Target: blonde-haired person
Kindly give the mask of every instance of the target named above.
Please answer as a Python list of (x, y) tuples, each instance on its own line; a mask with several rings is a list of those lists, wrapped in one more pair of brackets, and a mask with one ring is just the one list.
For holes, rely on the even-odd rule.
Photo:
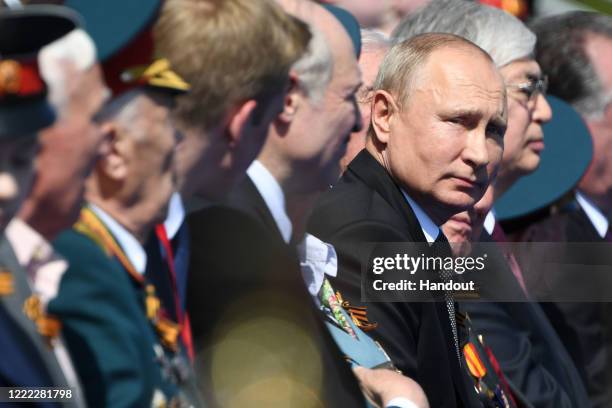
[(275, 115), (280, 111), (288, 83), (289, 68), (305, 51), (311, 36), (305, 24), (287, 14), (274, 1), (228, 0), (223, 1), (203, 0), (167, 0), (155, 29), (156, 46), (160, 54), (166, 56), (179, 74), (192, 85), (190, 93), (177, 101), (176, 116), (178, 126), (185, 136), (177, 150), (179, 186), (183, 199), (195, 196), (207, 199), (218, 199), (242, 176), (263, 145), (268, 126)]

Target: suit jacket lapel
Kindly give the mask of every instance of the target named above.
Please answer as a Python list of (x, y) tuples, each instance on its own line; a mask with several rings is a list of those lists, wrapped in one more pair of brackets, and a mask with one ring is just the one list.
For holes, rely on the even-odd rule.
[(378, 193), (405, 221), (409, 232), (415, 242), (427, 242), (420, 225), (412, 209), (404, 197), (398, 184), (392, 178), (386, 170), (374, 159), (368, 151), (364, 150), (349, 164), (348, 171)]
[(253, 182), (247, 175), (242, 182), (237, 187), (232, 190), (228, 199), (230, 205), (235, 208), (239, 209), (246, 212), (262, 223), (268, 230), (273, 232), (278, 238), (284, 242), (284, 239), (273, 216), (266, 203)]

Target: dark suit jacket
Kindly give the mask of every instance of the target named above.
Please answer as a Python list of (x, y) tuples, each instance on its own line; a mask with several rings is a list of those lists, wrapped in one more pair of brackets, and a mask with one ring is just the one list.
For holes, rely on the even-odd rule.
[[(583, 379), (594, 407), (612, 407), (612, 303), (604, 303), (548, 302), (540, 304), (583, 375)], [(529, 226), (519, 237), (520, 241), (533, 242), (604, 242), (595, 229), (585, 213), (576, 202), (567, 206), (560, 212)], [(518, 258), (522, 265), (529, 260)], [(588, 256), (597, 259), (597, 253)]]
[(589, 407), (590, 403), (579, 373), (557, 334), (551, 325), (538, 303), (528, 301), (524, 295), (504, 257), (487, 233), (483, 232), (481, 239), (487, 246), (482, 248), (488, 256), (486, 273), (493, 278), (490, 284), (496, 291), (503, 291), (507, 299), (523, 300), (511, 302), (462, 302), (462, 310), (468, 313), (472, 321), (474, 329), (483, 336), (485, 344), (492, 349), (516, 397), (520, 400), (523, 406), (544, 407)]
[[(25, 301), (32, 293), (28, 284), (25, 271), (20, 266), (8, 242), (4, 236), (0, 234), (0, 270), (13, 276), (14, 293), (0, 297), (0, 348), (2, 355), (0, 359), (0, 387), (67, 387), (68, 385), (54, 354), (52, 350), (48, 348), (33, 322), (23, 312), (23, 305)], [(46, 402), (34, 403), (34, 406), (43, 407), (59, 406), (58, 403)]]
[[(332, 283), (352, 305), (361, 305), (361, 261), (363, 244), (370, 242), (426, 242), (420, 226), (413, 212), (398, 187), (385, 170), (367, 151), (362, 151), (353, 161), (339, 182), (320, 199), (309, 222), (309, 232), (334, 246), (339, 258), (338, 276)], [(468, 379), (458, 361), (446, 305), (440, 302), (416, 303), (373, 302), (366, 305), (370, 321), (378, 323), (378, 329), (367, 333), (379, 340), (394, 362), (404, 374), (415, 379), (423, 388), (432, 407), (475, 407), (480, 406), (472, 386), (468, 385)]]
[[(187, 300), (196, 351), (196, 372), (200, 377), (201, 387), (211, 406), (223, 406), (227, 401), (220, 397), (220, 393), (236, 394), (244, 389), (259, 390), (255, 384), (266, 378), (266, 366), (284, 366), (283, 381), (292, 380), (304, 387), (296, 396), (303, 403), (311, 394), (330, 407), (358, 407), (366, 405), (353, 375), (326, 329), (304, 285), (296, 255), (287, 245), (258, 219), (227, 205), (214, 205), (190, 214), (187, 219), (192, 241)], [(214, 370), (221, 371), (234, 378), (234, 388), (213, 383)], [(232, 357), (215, 366), (215, 352), (222, 349)], [(262, 393), (270, 393), (269, 388), (265, 388)]]

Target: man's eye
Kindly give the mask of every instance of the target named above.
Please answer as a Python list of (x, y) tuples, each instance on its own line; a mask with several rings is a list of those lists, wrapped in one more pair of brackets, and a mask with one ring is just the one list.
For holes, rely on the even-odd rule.
[(487, 127), (486, 131), (487, 135), (491, 135), (495, 137), (503, 137), (505, 133), (505, 127), (502, 127), (498, 125), (493, 124), (489, 124)]
[(528, 85), (524, 85), (526, 86), (519, 88), (520, 92), (527, 96), (528, 99), (532, 99), (531, 98), (535, 90), (535, 88), (532, 83)]

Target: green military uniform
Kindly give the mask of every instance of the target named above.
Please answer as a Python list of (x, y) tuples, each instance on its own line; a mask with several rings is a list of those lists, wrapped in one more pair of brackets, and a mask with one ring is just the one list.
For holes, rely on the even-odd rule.
[(69, 347), (83, 385), (89, 406), (112, 407), (150, 406), (156, 397), (159, 401), (172, 399), (177, 393), (177, 388), (170, 381), (164, 380), (154, 348), (158, 341), (145, 315), (142, 301), (143, 289), (131, 279), (126, 267), (93, 236), (73, 229), (62, 234), (55, 242), (55, 248), (69, 261), (70, 266), (63, 279), (58, 297), (49, 304), (49, 311), (62, 320), (64, 337)]

